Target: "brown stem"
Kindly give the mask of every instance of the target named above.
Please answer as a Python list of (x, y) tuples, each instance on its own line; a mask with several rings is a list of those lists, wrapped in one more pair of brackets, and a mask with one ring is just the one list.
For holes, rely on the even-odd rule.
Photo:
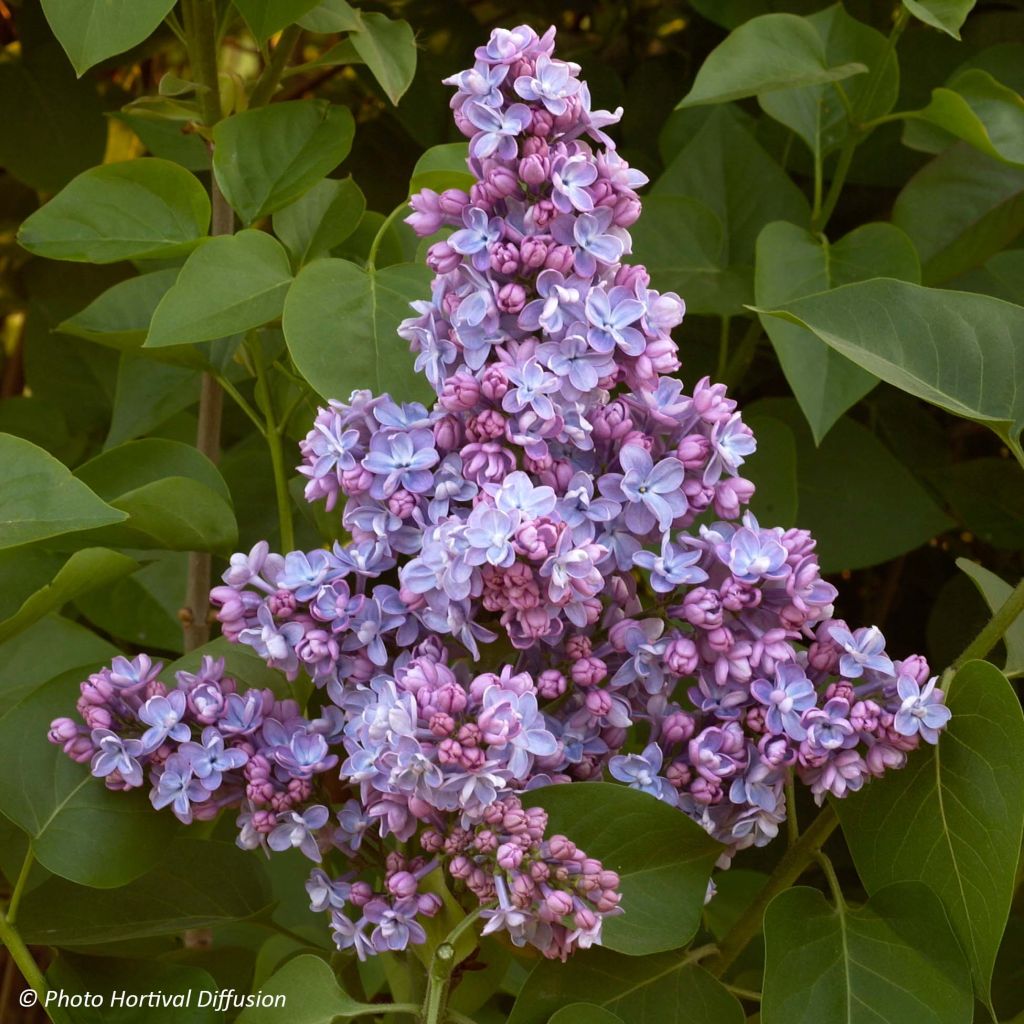
[[(215, 4), (212, 0), (183, 0), (183, 11), (194, 80), (205, 87), (199, 94), (204, 124), (212, 128), (222, 116), (219, 92), (216, 43), (217, 33)], [(209, 611), (209, 597), (212, 557), (208, 552), (193, 552), (189, 555), (185, 602), (181, 612), (185, 650), (190, 651), (207, 642), (210, 634)], [(216, 380), (208, 373), (203, 375), (199, 406), (196, 448), (214, 462), (219, 460), (223, 392)], [(215, 176), (211, 176), (212, 219), (211, 235), (231, 234), (235, 228), (233, 211), (218, 187)]]

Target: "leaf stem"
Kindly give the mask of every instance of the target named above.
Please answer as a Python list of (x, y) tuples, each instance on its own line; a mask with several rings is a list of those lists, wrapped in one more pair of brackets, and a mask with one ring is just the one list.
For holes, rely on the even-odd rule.
[(989, 621), (952, 664), (951, 669), (956, 670), (971, 660), (984, 659), (995, 646), (1024, 609), (1024, 579), (1022, 579), (1003, 603), (995, 612)]
[(379, 228), (371, 244), (367, 257), (367, 267), (372, 270), (376, 270), (376, 259), (385, 234), (400, 214), (408, 210), (408, 201), (403, 201), (391, 211)]
[(476, 923), (482, 908), (478, 908), (458, 923), (434, 952), (428, 972), (427, 989), (421, 1012), (421, 1024), (443, 1024), (450, 1018), (465, 1022), (470, 1020), (449, 1010), (447, 1006), (452, 972), (457, 963), (456, 943), (463, 933)]
[(739, 999), (754, 1002), (760, 1002), (762, 999), (762, 993), (732, 985), (727, 983), (722, 983), (724, 988)]
[(250, 333), (247, 342), (256, 373), (256, 398), (265, 418), (264, 435), (267, 441), (273, 472), (282, 550), (290, 553), (295, 547), (294, 530), (290, 495), (288, 489), (288, 478), (283, 455), (282, 435), (275, 418), (273, 399), (265, 366), (260, 342), (254, 331)]
[(16, 922), (18, 908), (32, 868), (35, 862), (34, 848), (30, 840), (17, 880), (13, 888), (6, 913), (8, 924), (13, 927)]
[(729, 355), (731, 315), (723, 315), (720, 320), (720, 328), (718, 358), (716, 370), (715, 380), (722, 380), (727, 368)]
[(254, 85), (249, 98), (249, 107), (262, 106), (270, 102), (285, 70), (302, 32), (302, 27), (294, 23), (284, 30), (268, 62)]
[(715, 977), (721, 978), (735, 961), (761, 928), (765, 910), (774, 897), (794, 884), (838, 825), (838, 818), (830, 805), (826, 805), (794, 845), (788, 848), (761, 890), (727, 934), (720, 945), (718, 955), (708, 968)]
[(48, 987), (44, 975), (20, 935), (9, 920), (6, 912), (0, 909), (0, 941), (30, 987), (36, 994), (41, 1004), (45, 1002), (45, 997)]
[(829, 857), (821, 849), (815, 852), (815, 858), (825, 875), (837, 909), (841, 911), (845, 909), (846, 905), (840, 884), (833, 865)]

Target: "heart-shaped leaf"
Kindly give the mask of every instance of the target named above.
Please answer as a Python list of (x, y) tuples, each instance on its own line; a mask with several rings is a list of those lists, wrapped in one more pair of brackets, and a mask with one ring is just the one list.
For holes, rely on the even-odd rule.
[(1024, 746), (1024, 716), (1015, 693), (1001, 673), (987, 662), (973, 661), (961, 668), (950, 686), (947, 703), (954, 714), (938, 745), (914, 754), (905, 769), (892, 772), (847, 799), (835, 803), (860, 877), (871, 895), (896, 881), (924, 882), (939, 896), (971, 967), (976, 994), (987, 1003), (992, 970), (1009, 911), (1024, 822), (1024, 779), (1020, 773), (1019, 752)]
[(766, 963), (761, 1018), (763, 1024), (873, 1024), (879, 1021), (898, 1021), (902, 1024), (964, 1024), (971, 1019), (972, 1005), (969, 970), (937, 897), (923, 883), (903, 882), (878, 890), (863, 907), (831, 906), (819, 890), (801, 886), (784, 891), (772, 901), (765, 914)]

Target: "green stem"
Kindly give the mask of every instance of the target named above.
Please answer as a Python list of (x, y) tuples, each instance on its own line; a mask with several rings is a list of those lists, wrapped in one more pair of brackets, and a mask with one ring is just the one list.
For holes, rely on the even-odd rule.
[(817, 214), (812, 215), (811, 230), (815, 233), (822, 232), (827, 224), (836, 206), (850, 168), (855, 150), (863, 136), (859, 130), (851, 126), (842, 147), (824, 204), (819, 207)]
[(44, 976), (28, 948), (17, 931), (9, 920), (6, 912), (0, 910), (0, 941), (7, 950), (9, 955), (17, 966), (26, 982), (36, 994), (41, 1004), (45, 1002), (45, 997), (48, 987)]
[(394, 222), (400, 215), (408, 210), (408, 203), (404, 201), (391, 211), (379, 228), (370, 247), (367, 257), (367, 266), (371, 269), (376, 269), (376, 259), (385, 234)]
[(30, 841), (20, 871), (11, 895), (6, 913), (8, 924), (12, 927), (16, 924), (17, 913), (32, 867), (35, 862), (34, 849)]
[(293, 24), (284, 30), (269, 60), (260, 76), (255, 83), (249, 98), (249, 107), (257, 107), (269, 103), (291, 57), (302, 31), (301, 25)]
[(811, 219), (811, 231), (818, 231), (817, 225), (821, 216), (823, 189), (823, 159), (819, 140), (814, 150), (813, 171), (813, 199)]
[(719, 947), (719, 954), (708, 968), (715, 977), (722, 977), (761, 929), (765, 910), (774, 897), (794, 884), (838, 825), (838, 818), (830, 805), (826, 805), (795, 844), (789, 847), (759, 893), (726, 935)]
[(449, 1018), (459, 1016), (448, 1010), (447, 1004), (450, 988), (451, 974), (457, 962), (456, 943), (464, 932), (474, 926), (482, 909), (477, 910), (463, 918), (435, 950), (428, 972), (427, 989), (421, 1015), (421, 1024), (443, 1024)]
[(727, 315), (721, 317), (718, 355), (718, 359), (716, 371), (715, 380), (722, 380), (724, 376), (728, 364), (731, 317)]
[(222, 374), (216, 373), (215, 378), (222, 388), (265, 437), (266, 427), (263, 420), (229, 379)]
[(247, 342), (256, 372), (256, 393), (257, 401), (264, 415), (266, 425), (264, 433), (267, 441), (273, 472), (282, 549), (287, 553), (295, 549), (295, 543), (290, 494), (288, 490), (288, 477), (283, 454), (282, 435), (275, 418), (273, 399), (264, 363), (262, 350), (258, 337), (251, 334)]
[(1022, 579), (988, 622), (954, 662), (951, 667), (955, 670), (972, 660), (983, 659), (995, 646), (1024, 609), (1024, 579)]
[(819, 850), (815, 853), (815, 858), (825, 875), (837, 909), (841, 911), (845, 909), (845, 901), (837, 875), (830, 859), (823, 851)]
[(762, 993), (732, 985), (723, 983), (724, 988), (739, 999), (754, 1002), (760, 1002), (762, 999)]

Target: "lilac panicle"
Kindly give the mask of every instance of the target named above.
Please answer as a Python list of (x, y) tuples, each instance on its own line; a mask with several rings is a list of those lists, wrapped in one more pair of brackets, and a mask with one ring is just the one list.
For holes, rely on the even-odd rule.
[(646, 268), (627, 261), (645, 177), (627, 166), (606, 131), (622, 113), (594, 110), (579, 66), (554, 56), (554, 30), (495, 29), (471, 68), (449, 78), (455, 124), (469, 139), (470, 190), (423, 191), (411, 199), (410, 227), (425, 238), (435, 281), (398, 330), (437, 397), (430, 407), (360, 390), (321, 409), (300, 447), (307, 499), (338, 510), (346, 538), (329, 548), (273, 554), (264, 542), (234, 557), (212, 597), (225, 638), (247, 646), (291, 681), (306, 675), (320, 691), (308, 714), (269, 691), (241, 688), (211, 659), (169, 688), (148, 658), (119, 659), (81, 684), (80, 723), (64, 717), (51, 724), (50, 738), (117, 790), (151, 784), (153, 802), (188, 820), (235, 808), (241, 846), (267, 852), (297, 848), (316, 864), (307, 885), (312, 911), (329, 914), (335, 944), (362, 957), (420, 942), (441, 901), (423, 881), (441, 869), (483, 905), (484, 929), (557, 958), (600, 941), (602, 922), (620, 909), (617, 875), (547, 828), (543, 810), (523, 807), (521, 793), (610, 777), (687, 814), (723, 844), (722, 867), (741, 849), (771, 841), (785, 817), (784, 782), (795, 774), (817, 798), (842, 796), (903, 763), (919, 742), (936, 743), (950, 715), (922, 657), (893, 661), (877, 628), (853, 629), (834, 617), (835, 587), (821, 578), (812, 538), (805, 530), (764, 527), (745, 509), (755, 488), (741, 473), (757, 442), (724, 386), (704, 378), (684, 388), (673, 331), (685, 318), (682, 298), (652, 289)]

